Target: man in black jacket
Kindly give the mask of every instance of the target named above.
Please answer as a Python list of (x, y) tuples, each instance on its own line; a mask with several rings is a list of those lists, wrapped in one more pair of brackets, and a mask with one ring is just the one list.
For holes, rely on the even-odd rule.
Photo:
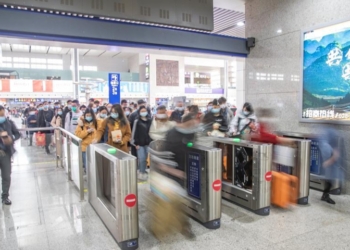
[[(133, 131), (133, 127), (135, 120), (139, 118), (138, 110), (136, 108), (135, 111), (129, 115), (129, 121), (131, 130)], [(131, 145), (131, 152), (133, 156), (137, 157), (137, 151), (135, 147), (136, 146)], [(143, 100), (141, 99), (137, 101), (138, 107), (139, 107), (143, 105), (145, 105), (146, 102)]]
[(0, 165), (2, 180), (2, 203), (6, 205), (11, 205), (12, 203), (9, 198), (9, 192), (11, 181), (11, 158), (15, 151), (14, 146), (14, 141), (20, 138), (20, 134), (14, 123), (5, 117), (5, 110), (3, 106), (0, 106)]
[(171, 121), (175, 121), (177, 123), (181, 123), (182, 121), (182, 117), (184, 114), (184, 110), (183, 103), (182, 101), (178, 101), (176, 104), (176, 108), (175, 109), (172, 113), (169, 119)]
[(68, 112), (69, 113), (71, 110), (72, 104), (72, 100), (68, 100), (67, 102), (67, 106), (64, 108), (62, 116), (62, 123), (64, 126), (65, 122), (65, 118)]

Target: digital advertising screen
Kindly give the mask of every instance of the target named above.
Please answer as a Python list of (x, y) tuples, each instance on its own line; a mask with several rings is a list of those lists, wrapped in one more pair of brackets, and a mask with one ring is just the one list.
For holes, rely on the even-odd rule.
[(303, 32), (303, 80), (301, 96), (302, 96), (302, 111), (301, 120), (306, 121), (321, 122), (350, 123), (350, 21), (348, 21), (321, 28)]

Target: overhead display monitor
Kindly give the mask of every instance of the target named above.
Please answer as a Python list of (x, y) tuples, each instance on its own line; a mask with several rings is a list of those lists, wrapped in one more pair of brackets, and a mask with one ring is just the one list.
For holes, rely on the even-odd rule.
[(301, 121), (341, 123), (346, 123), (350, 124), (350, 21), (348, 21), (308, 31), (302, 33), (303, 53), (303, 76), (301, 96), (302, 102)]

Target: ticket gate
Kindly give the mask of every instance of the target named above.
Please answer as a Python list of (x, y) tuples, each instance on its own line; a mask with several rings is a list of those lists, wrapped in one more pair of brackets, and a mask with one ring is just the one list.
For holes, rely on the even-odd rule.
[[(183, 203), (185, 212), (207, 228), (212, 229), (216, 229), (220, 227), (221, 215), (221, 176), (222, 172), (221, 163), (221, 149), (213, 148), (191, 144), (186, 147), (185, 160), (184, 165), (185, 163), (186, 180), (184, 184), (184, 187), (186, 191), (183, 195)], [(152, 173), (157, 173), (159, 164), (164, 164), (171, 165), (171, 161), (169, 158), (164, 161), (164, 155), (169, 155), (164, 150), (165, 141), (159, 140), (151, 143), (149, 147), (150, 157), (150, 186), (154, 185), (153, 182)]]
[(106, 226), (118, 244), (121, 249), (128, 249), (132, 250), (138, 248), (139, 227), (138, 220), (138, 204), (137, 199), (138, 195), (137, 182), (137, 162), (135, 157), (118, 150), (106, 144), (91, 144), (87, 150), (87, 164), (88, 186), (89, 193), (88, 198), (89, 202)]
[[(318, 147), (320, 135), (310, 134), (299, 133), (291, 132), (277, 131), (276, 134), (280, 136), (288, 138), (292, 138), (304, 140), (311, 140), (310, 151), (310, 159), (309, 163), (310, 167), (310, 183), (309, 187), (316, 190), (323, 191), (325, 190), (325, 181), (323, 175), (322, 162)], [(337, 195), (341, 194), (341, 180), (334, 180), (332, 187), (331, 194)], [(339, 148), (343, 148), (342, 145), (342, 138), (339, 137), (338, 140)]]
[(270, 203), (271, 183), (272, 175), (271, 171), (272, 159), (272, 144), (265, 144), (242, 140), (238, 141), (226, 138), (216, 138), (214, 141), (214, 146), (222, 149), (223, 153), (222, 164), (223, 168), (222, 183), (222, 197), (254, 212), (259, 215), (269, 215), (270, 211)]
[(298, 190), (298, 196), (297, 203), (304, 205), (308, 204), (309, 189), (310, 177), (310, 151), (311, 141), (309, 140), (290, 139), (295, 146), (295, 148), (284, 146), (276, 145), (274, 146), (273, 163), (273, 170), (280, 172), (284, 172), (297, 177), (299, 185)]

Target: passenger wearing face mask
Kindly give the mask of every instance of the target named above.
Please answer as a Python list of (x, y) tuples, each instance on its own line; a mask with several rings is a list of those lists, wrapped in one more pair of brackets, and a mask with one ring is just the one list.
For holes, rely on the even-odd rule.
[(242, 111), (238, 112), (230, 124), (230, 131), (229, 129), (230, 134), (235, 135), (240, 135), (244, 133), (244, 134), (248, 134), (251, 132), (256, 132), (258, 129), (257, 117), (255, 116), (253, 108), (251, 104), (249, 103), (244, 103)]
[(211, 110), (213, 107), (213, 102), (209, 102), (207, 106), (207, 110), (203, 113), (206, 115), (206, 114), (211, 112)]
[[(49, 108), (49, 106), (47, 102), (44, 102), (44, 103), (41, 110), (39, 111), (38, 116), (37, 125), (39, 128), (42, 127), (51, 127), (51, 122), (54, 116), (54, 112), (53, 110)], [(51, 131), (49, 130), (45, 130), (47, 131), (39, 131), (44, 134), (45, 134), (45, 150), (47, 154), (50, 154), (49, 146), (51, 142)]]
[(70, 112), (66, 114), (64, 128), (71, 133), (73, 133), (74, 134), (80, 118), (83, 114), (80, 110), (79, 107), (79, 101), (77, 100), (73, 100), (71, 106), (71, 110)]
[(181, 123), (182, 117), (184, 114), (185, 108), (183, 107), (183, 103), (182, 101), (178, 101), (176, 104), (176, 108), (175, 109), (172, 113), (169, 119), (171, 121), (175, 121), (177, 123)]
[[(51, 122), (51, 126), (55, 128), (64, 126), (63, 125), (62, 120), (63, 111), (62, 108), (57, 108), (56, 110), (56, 114), (53, 118)], [(58, 141), (60, 137), (60, 130), (55, 130), (54, 134), (55, 134), (54, 138), (54, 142), (56, 145), (56, 153), (57, 155), (61, 155), (61, 151), (62, 143), (57, 143), (57, 139)]]
[(212, 130), (213, 124), (217, 123), (220, 124), (219, 129), (220, 132), (226, 133), (228, 129), (228, 124), (225, 116), (221, 113), (221, 109), (217, 99), (214, 99), (212, 103), (213, 103), (213, 107), (210, 111), (210, 112), (205, 115), (202, 121), (202, 124), (203, 122), (205, 132), (213, 131)]
[(109, 102), (106, 106), (108, 111), (108, 115), (110, 113), (113, 105), (110, 103)]
[(132, 113), (132, 109), (129, 107), (125, 107), (123, 108), (125, 116), (126, 116), (128, 119), (131, 113)]
[(62, 124), (65, 124), (65, 119), (68, 113), (71, 112), (72, 104), (72, 100), (68, 100), (67, 103), (67, 104), (63, 111), (62, 118)]
[(97, 132), (99, 128), (98, 124), (99, 124), (96, 118), (95, 113), (93, 110), (88, 108), (83, 115), (83, 121), (76, 127), (75, 134), (78, 137), (82, 139), (82, 156), (84, 172), (86, 173), (86, 153), (87, 147), (95, 141), (97, 136)]
[[(26, 123), (28, 128), (36, 128), (37, 126), (37, 118), (36, 111), (34, 108), (30, 110), (28, 114)], [(29, 146), (32, 146), (33, 137), (34, 131), (29, 131)]]
[(133, 127), (131, 144), (135, 146), (137, 153), (139, 173), (138, 174), (138, 178), (142, 180), (146, 180), (148, 176), (146, 171), (147, 163), (148, 151), (148, 147), (152, 140), (149, 134), (150, 129), (152, 121), (150, 117), (149, 119), (147, 108), (144, 106), (140, 106), (138, 111), (139, 117), (135, 121)]
[[(108, 119), (108, 111), (106, 107), (105, 106), (101, 106), (99, 109), (98, 114), (96, 117), (96, 118), (98, 122), (99, 127), (107, 117)], [(107, 126), (103, 136), (102, 137), (99, 143), (107, 143), (108, 141), (108, 128)]]
[(234, 116), (232, 111), (227, 106), (227, 101), (225, 97), (222, 97), (218, 99), (218, 103), (219, 103), (221, 109), (221, 113), (225, 118), (229, 125), (232, 120)]
[(152, 140), (164, 140), (168, 131), (176, 126), (176, 122), (170, 121), (169, 121), (166, 107), (163, 105), (161, 105), (157, 107), (155, 116), (154, 116), (150, 129), (149, 134)]
[(107, 144), (125, 152), (129, 154), (128, 143), (131, 137), (131, 131), (129, 123), (124, 114), (120, 104), (114, 104), (111, 110), (110, 116), (103, 121), (99, 129), (98, 129), (96, 138), (94, 142), (96, 143), (100, 141), (107, 128), (108, 130), (108, 139)]

